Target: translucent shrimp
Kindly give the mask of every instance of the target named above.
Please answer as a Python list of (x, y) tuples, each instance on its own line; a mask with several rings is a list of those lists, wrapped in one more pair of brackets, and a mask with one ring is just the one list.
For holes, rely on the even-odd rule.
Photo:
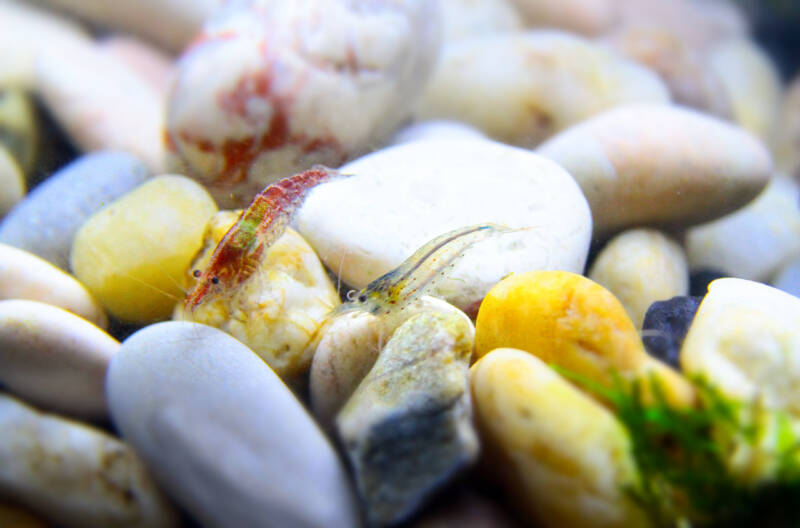
[(376, 279), (360, 291), (352, 291), (348, 293), (348, 301), (340, 306), (336, 311), (362, 310), (378, 315), (393, 315), (418, 298), (432, 291), (440, 279), (446, 278), (449, 269), (474, 244), (495, 234), (513, 232), (519, 230), (494, 224), (480, 224), (457, 229), (436, 237), (422, 246), (397, 268)]
[(315, 186), (343, 175), (337, 171), (320, 166), (316, 166), (311, 169), (283, 179), (268, 186), (256, 196), (248, 208), (243, 211), (237, 221), (225, 234), (213, 252), (208, 265), (204, 271), (194, 270), (193, 275), (200, 280), (185, 300), (185, 307), (192, 311), (206, 299), (239, 285), (252, 275), (257, 268), (265, 251), (283, 234), (309, 193)]

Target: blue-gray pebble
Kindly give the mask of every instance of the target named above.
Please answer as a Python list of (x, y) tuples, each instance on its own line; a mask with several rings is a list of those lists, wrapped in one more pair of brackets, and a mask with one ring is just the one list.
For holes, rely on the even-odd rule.
[(57, 171), (47, 180), (38, 186), (21, 202), (12, 209), (0, 224), (0, 242), (29, 251), (68, 271), (70, 250), (74, 236), (84, 221), (104, 206), (126, 193), (146, 180), (150, 174), (144, 163), (126, 152), (104, 151), (85, 155)]
[(648, 309), (645, 316), (642, 329), (642, 339), (646, 349), (653, 356), (680, 370), (679, 355), (682, 344), (702, 299), (700, 296), (677, 296), (668, 300), (654, 302)]

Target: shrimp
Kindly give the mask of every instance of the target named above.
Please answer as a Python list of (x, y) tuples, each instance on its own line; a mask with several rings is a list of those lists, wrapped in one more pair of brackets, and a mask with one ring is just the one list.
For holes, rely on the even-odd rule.
[(378, 278), (359, 291), (351, 290), (347, 296), (348, 301), (337, 308), (339, 312), (354, 310), (361, 310), (378, 315), (390, 315), (404, 309), (407, 305), (433, 289), (439, 280), (447, 276), (447, 268), (452, 266), (474, 244), (494, 234), (512, 232), (518, 230), (500, 225), (487, 223), (460, 228), (436, 237), (422, 246), (398, 267)]
[(193, 276), (199, 279), (198, 283), (185, 299), (185, 307), (192, 311), (205, 300), (218, 294), (241, 284), (255, 272), (266, 250), (282, 235), (310, 192), (315, 186), (329, 181), (334, 178), (345, 176), (337, 171), (321, 166), (316, 166), (311, 169), (283, 179), (268, 186), (258, 194), (220, 241), (212, 254), (208, 265), (204, 271), (194, 269)]

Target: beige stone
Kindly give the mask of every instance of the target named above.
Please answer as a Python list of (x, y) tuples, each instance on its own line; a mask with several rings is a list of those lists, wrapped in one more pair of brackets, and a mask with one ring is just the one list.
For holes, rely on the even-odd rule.
[(464, 121), (476, 127), (497, 140), (522, 146), (533, 146), (555, 133), (613, 106), (634, 102), (666, 103), (670, 100), (666, 87), (654, 73), (590, 41), (563, 32), (541, 30), (522, 33), (483, 36), (449, 43), (445, 46), (440, 62), (417, 107), (416, 116), (420, 119), (450, 119)]
[(620, 300), (637, 329), (641, 327), (648, 308), (653, 302), (670, 299), (675, 296), (687, 295), (689, 288), (689, 271), (686, 256), (681, 246), (660, 232), (648, 229), (634, 229), (622, 233), (610, 240), (597, 256), (587, 276), (606, 288)]
[(120, 346), (115, 339), (85, 320), (55, 306), (28, 300), (2, 300), (0, 304), (0, 381), (13, 392), (30, 401), (47, 409), (83, 418), (100, 418), (107, 414), (104, 386), (106, 370), (109, 362)]
[(691, 110), (662, 105), (627, 105), (606, 112), (563, 132), (540, 146), (536, 152), (562, 165), (576, 180), (588, 199), (592, 212), (595, 234), (604, 234), (643, 224), (683, 227), (714, 219), (736, 210), (757, 196), (767, 183), (772, 172), (772, 161), (769, 153), (761, 142), (741, 128)]

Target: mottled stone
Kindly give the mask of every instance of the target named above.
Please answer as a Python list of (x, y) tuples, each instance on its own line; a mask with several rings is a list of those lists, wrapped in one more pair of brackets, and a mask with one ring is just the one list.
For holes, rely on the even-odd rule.
[(650, 354), (679, 370), (679, 355), (684, 339), (702, 299), (702, 296), (677, 296), (670, 299), (654, 302), (646, 312), (642, 326), (642, 340), (646, 349)]
[(107, 390), (112, 417), (120, 431), (154, 473), (161, 485), (203, 526), (259, 526), (327, 528), (355, 528), (360, 525), (356, 503), (346, 472), (333, 448), (294, 395), (259, 357), (231, 336), (214, 328), (194, 323), (168, 322), (148, 326), (127, 339), (108, 370)]
[(141, 161), (128, 154), (120, 152), (102, 152), (84, 156), (61, 169), (36, 188), (4, 218), (0, 226), (0, 242), (26, 250), (46, 260), (63, 269), (68, 269), (70, 252), (75, 233), (88, 218), (103, 206), (119, 197), (144, 181), (148, 175), (148, 171)]
[(687, 260), (682, 247), (659, 231), (648, 229), (636, 229), (623, 232), (610, 240), (597, 256), (587, 276), (608, 289), (622, 303), (636, 328), (640, 328), (646, 312), (653, 302), (689, 293), (689, 274)]
[(71, 267), (74, 273), (111, 314), (126, 322), (145, 322), (170, 317), (175, 301), (183, 296), (182, 279), (194, 256), (201, 247), (204, 227), (217, 208), (212, 199), (205, 189), (191, 179), (179, 176), (168, 175), (154, 178), (101, 209), (86, 221), (75, 236), (71, 254)]
[(13, 398), (0, 394), (0, 476), (0, 497), (20, 503), (59, 526), (70, 528), (170, 528), (179, 526), (178, 515), (156, 486), (144, 466), (131, 448), (108, 434), (80, 423), (41, 413)]
[(415, 512), (429, 496), (475, 459), (479, 447), (471, 422), (471, 412), (468, 382), (468, 369), (474, 334), (473, 326), (461, 317), (439, 313), (422, 313), (410, 318), (395, 331), (373, 367), (336, 418), (336, 426), (352, 465), (369, 522), (375, 525), (389, 525), (402, 521)]
[(596, 235), (645, 224), (683, 227), (714, 219), (736, 210), (757, 196), (767, 183), (772, 172), (772, 161), (769, 153), (762, 143), (741, 128), (688, 109), (663, 105), (627, 105), (606, 112), (564, 131), (539, 147), (536, 152), (557, 162), (576, 179), (590, 204)]
[(519, 33), (488, 35), (447, 43), (438, 66), (417, 107), (417, 119), (449, 119), (467, 122), (500, 141), (530, 148), (554, 134), (595, 114), (621, 104), (637, 102), (668, 103), (669, 95), (665, 86), (655, 74), (641, 66), (588, 40), (562, 32), (541, 30)]
[(531, 354), (518, 350), (502, 348), (494, 350), (480, 359), (471, 369), (471, 382), (477, 426), (484, 446), (484, 464), (501, 482), (531, 525), (556, 528), (607, 527), (648, 527), (651, 523), (627, 491), (638, 484), (639, 478), (627, 433), (611, 412), (588, 397)]
[[(339, 303), (336, 291), (324, 268), (311, 247), (295, 230), (288, 230), (269, 247), (251, 275), (240, 286), (207, 299), (192, 310), (185, 309), (181, 301), (175, 308), (172, 319), (192, 321), (216, 327), (232, 335), (256, 353), (285, 381), (294, 382), (307, 374), (314, 350), (309, 348), (309, 343), (327, 316)], [(211, 255), (223, 236), (238, 218), (239, 212), (222, 211), (213, 217), (206, 227), (204, 247), (184, 274), (189, 292), (194, 286), (193, 269), (206, 269)]]
[(85, 320), (55, 306), (28, 300), (0, 300), (0, 381), (11, 391), (31, 402), (50, 410), (84, 418), (98, 418), (107, 414), (104, 385), (107, 366), (111, 358), (119, 349), (119, 343), (109, 335)]

